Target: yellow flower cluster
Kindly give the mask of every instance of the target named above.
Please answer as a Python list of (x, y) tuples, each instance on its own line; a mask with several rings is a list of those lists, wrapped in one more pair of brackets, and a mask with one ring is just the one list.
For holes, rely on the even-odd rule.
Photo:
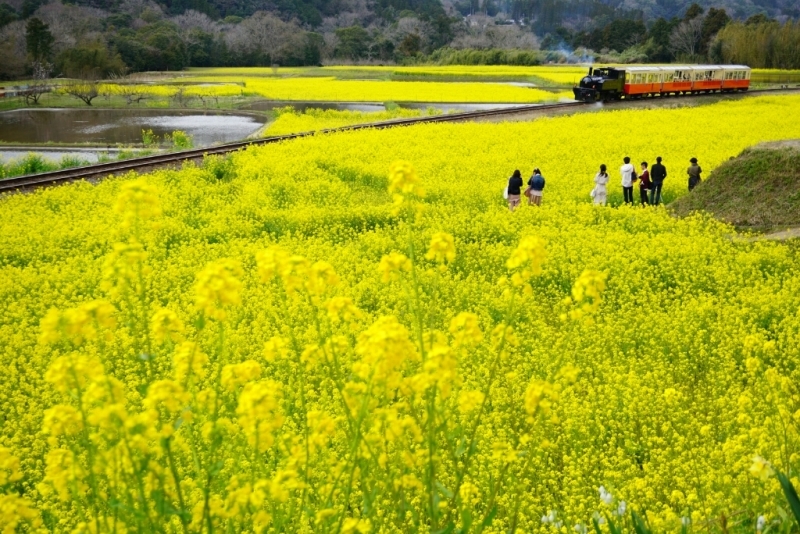
[[(722, 517), (741, 517), (741, 530), (753, 531), (762, 515), (790, 530), (776, 472), (786, 473), (796, 484), (800, 465), (800, 251), (789, 243), (730, 240), (732, 229), (702, 214), (676, 220), (665, 209), (593, 206), (588, 196), (597, 164), (632, 155), (662, 155), (669, 171), (664, 196), (684, 194), (679, 162), (696, 155), (708, 170), (754, 142), (800, 135), (798, 97), (768, 97), (698, 107), (585, 114), (520, 124), (452, 124), (319, 136), (246, 150), (231, 156), (234, 175), (221, 181), (202, 165), (0, 198), (0, 351), (7, 380), (0, 382), (0, 523), (7, 532), (410, 532), (479, 529), (486, 533), (560, 531), (604, 518), (633, 531), (629, 510), (644, 514), (654, 532), (678, 531), (690, 524), (715, 529)], [(548, 178), (544, 205), (508, 212), (500, 193), (510, 170), (529, 160)], [(692, 124), (691, 137), (662, 135)], [(395, 198), (425, 209), (396, 210)], [(607, 138), (587, 141), (585, 132), (604, 131)], [(631, 124), (660, 126), (632, 131)]]
[(399, 108), (392, 110), (371, 112), (371, 111), (330, 110), (308, 109), (301, 113), (290, 108), (286, 110), (282, 110), (276, 120), (269, 123), (265, 131), (266, 135), (278, 135), (342, 127), (352, 125), (408, 118), (414, 118), (437, 113), (432, 107), (427, 111)]
[[(532, 103), (551, 101), (572, 97), (572, 93), (564, 91), (555, 92), (500, 83), (484, 83), (468, 81), (458, 83), (427, 81), (350, 80), (331, 77), (247, 77), (224, 75), (204, 76), (200, 72), (200, 76), (180, 78), (183, 83), (200, 85), (210, 82), (220, 82), (224, 84), (200, 87), (198, 91), (209, 96), (229, 96), (242, 93), (272, 100), (287, 101), (402, 102), (487, 102)], [(244, 88), (232, 84), (243, 83)], [(141, 89), (147, 91), (147, 85)]]

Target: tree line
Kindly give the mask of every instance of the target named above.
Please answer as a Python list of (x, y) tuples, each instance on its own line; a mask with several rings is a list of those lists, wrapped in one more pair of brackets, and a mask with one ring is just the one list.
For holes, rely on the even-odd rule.
[[(0, 79), (17, 79), (46, 73), (79, 78), (105, 78), (130, 72), (180, 70), (189, 67), (232, 66), (312, 66), (327, 61), (340, 62), (502, 64), (532, 65), (552, 61), (685, 62), (745, 63), (752, 67), (800, 68), (800, 22), (772, 20), (760, 13), (743, 21), (733, 20), (723, 7), (705, 10), (696, 3), (688, 7), (681, 18), (647, 20), (639, 13), (598, 10), (590, 0), (584, 0), (587, 12), (596, 15), (591, 25), (555, 25), (549, 32), (525, 19), (510, 19), (507, 11), (492, 14), (491, 0), (483, 0), (468, 17), (448, 14), (437, 0), (378, 0), (369, 10), (361, 0), (339, 0), (340, 13), (315, 27), (296, 18), (284, 19), (277, 12), (258, 11), (246, 17), (234, 15), (214, 19), (219, 2), (206, 5), (210, 0), (187, 0), (162, 4), (149, 0), (117, 0), (95, 3), (115, 6), (113, 10), (98, 8), (89, 0), (67, 5), (59, 0), (25, 0), (16, 7), (0, 2), (0, 46), (6, 53), (0, 55)], [(523, 0), (503, 0), (502, 9), (524, 11)], [(413, 4), (417, 11), (399, 8)]]

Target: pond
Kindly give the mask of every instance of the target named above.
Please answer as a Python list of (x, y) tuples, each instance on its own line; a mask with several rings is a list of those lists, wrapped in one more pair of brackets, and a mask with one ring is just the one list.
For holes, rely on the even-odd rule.
[(266, 122), (266, 118), (253, 114), (237, 114), (190, 110), (126, 109), (58, 109), (45, 108), (16, 110), (0, 113), (0, 142), (25, 144), (56, 143), (88, 143), (112, 145), (120, 144), (129, 145), (142, 143), (142, 129), (152, 129), (154, 134), (160, 137), (180, 129), (193, 137), (195, 147), (201, 147), (241, 140), (258, 131)]

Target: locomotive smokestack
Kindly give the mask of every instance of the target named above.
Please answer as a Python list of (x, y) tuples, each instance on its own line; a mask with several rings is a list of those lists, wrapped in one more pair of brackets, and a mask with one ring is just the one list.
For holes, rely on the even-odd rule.
[(593, 73), (593, 67), (589, 67), (589, 71), (588, 73), (590, 77)]

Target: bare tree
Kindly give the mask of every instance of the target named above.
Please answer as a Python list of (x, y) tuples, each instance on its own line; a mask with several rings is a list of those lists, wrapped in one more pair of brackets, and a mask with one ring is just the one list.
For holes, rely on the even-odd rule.
[(227, 43), (232, 49), (241, 50), (246, 53), (260, 55), (269, 57), (272, 63), (280, 62), (288, 50), (296, 49), (303, 45), (297, 42), (302, 39), (303, 31), (299, 26), (293, 23), (288, 23), (269, 13), (257, 12), (251, 17), (243, 21), (228, 32), (226, 36)]
[(682, 22), (675, 28), (670, 35), (670, 50), (676, 58), (684, 55), (690, 59), (694, 59), (699, 51), (701, 45), (702, 27), (702, 17), (696, 17), (690, 20)]
[(404, 17), (399, 19), (396, 23), (385, 32), (386, 37), (397, 47), (410, 35), (415, 35), (419, 37), (421, 48), (425, 48), (429, 43), (434, 31), (430, 24), (415, 17)]
[(191, 102), (194, 98), (194, 96), (185, 93), (185, 88), (181, 87), (171, 97), (174, 102), (181, 107), (187, 108)]
[(487, 49), (493, 48), (534, 50), (539, 48), (539, 44), (535, 35), (526, 28), (513, 24), (495, 24), (495, 18), (482, 15), (473, 15), (469, 17), (468, 23), (459, 25), (457, 36), (450, 45), (454, 48), (464, 49), (468, 48)]
[(20, 93), (20, 96), (24, 97), (27, 105), (33, 105), (38, 104), (41, 96), (45, 93), (51, 91), (50, 80), (50, 75), (54, 66), (48, 62), (43, 60), (33, 62), (32, 67), (32, 81), (25, 90)]
[(36, 15), (47, 24), (55, 40), (53, 48), (55, 53), (75, 46), (80, 42), (99, 37), (103, 31), (103, 21), (108, 14), (99, 9), (82, 6), (63, 4), (59, 2), (53, 2), (39, 8)]
[(125, 98), (127, 105), (138, 104), (147, 98), (146, 94), (140, 90), (134, 85), (119, 85), (119, 94)]
[(186, 10), (183, 14), (176, 16), (171, 19), (183, 32), (187, 32), (193, 29), (199, 29), (207, 33), (217, 33), (219, 30), (219, 25), (205, 14), (194, 10)]
[(144, 11), (148, 10), (155, 11), (160, 11), (161, 7), (157, 3), (152, 0), (123, 0), (119, 5), (119, 11), (130, 15), (135, 19), (140, 17)]
[(89, 106), (91, 106), (94, 99), (100, 96), (99, 83), (95, 80), (76, 80), (63, 85), (62, 89), (64, 93), (79, 99)]

